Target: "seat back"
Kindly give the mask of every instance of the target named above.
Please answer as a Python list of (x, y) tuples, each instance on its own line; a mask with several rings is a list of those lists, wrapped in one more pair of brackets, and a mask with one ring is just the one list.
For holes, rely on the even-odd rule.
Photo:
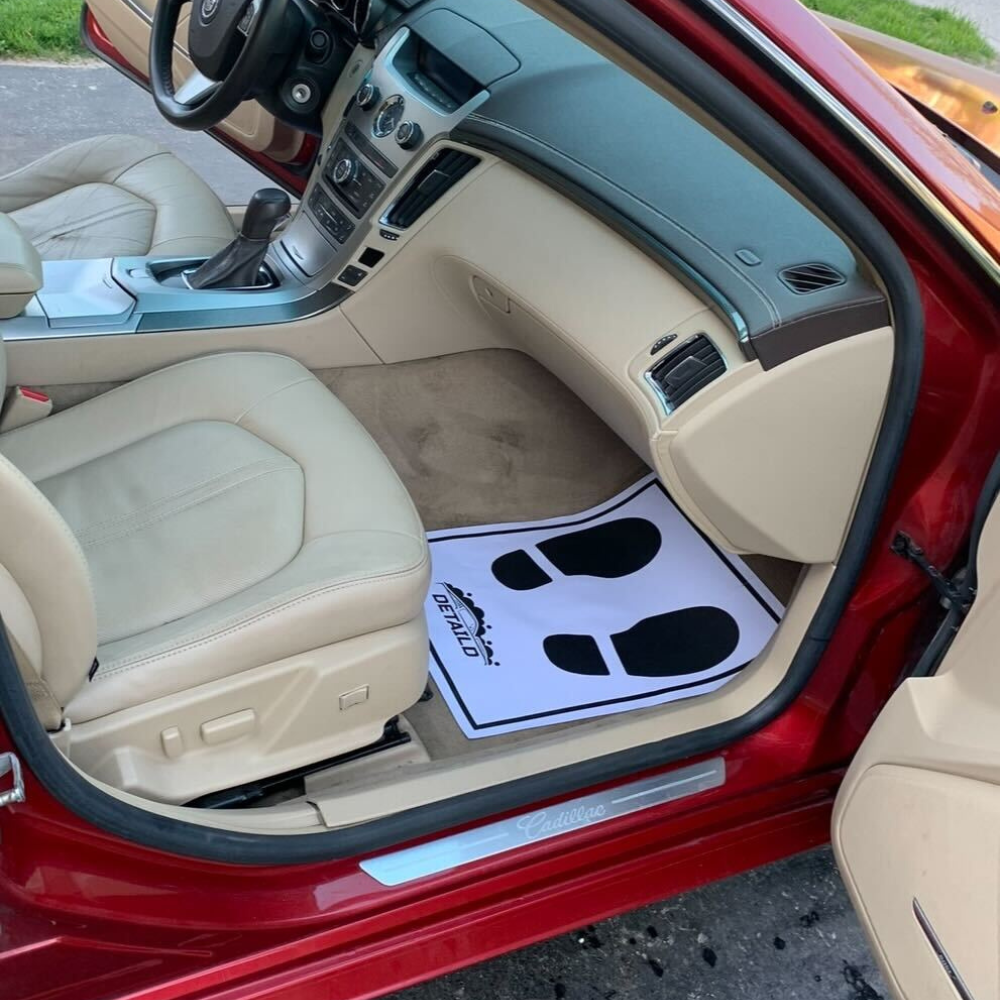
[[(33, 483), (5, 457), (5, 444), (19, 432), (0, 435), (0, 616), (30, 664), (63, 707), (85, 682), (97, 648), (96, 618), (94, 601), (86, 559), (69, 526)], [(6, 362), (0, 330), (0, 386), (6, 387)]]

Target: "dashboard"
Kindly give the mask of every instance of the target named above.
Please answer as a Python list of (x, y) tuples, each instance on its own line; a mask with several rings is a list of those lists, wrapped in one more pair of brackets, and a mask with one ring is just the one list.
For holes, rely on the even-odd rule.
[[(294, 266), (310, 279), (324, 272), (329, 243), (339, 260), (368, 220), (366, 214), (391, 194), (397, 179), (434, 142), (448, 137), (470, 149), (486, 151), (536, 176), (622, 232), (710, 303), (732, 328), (745, 355), (771, 368), (814, 348), (889, 322), (885, 297), (840, 236), (769, 175), (688, 114), (585, 45), (514, 0), (314, 0), (351, 28), (374, 52), (372, 64), (325, 143), (320, 182), (309, 187), (306, 216), (313, 225), (294, 228), (285, 243)], [(382, 228), (383, 238), (393, 240), (392, 225)]]
[(838, 234), (768, 173), (678, 106), (515, 0), (428, 0), (384, 8), (371, 37), (370, 55), (355, 63), (356, 82), (328, 106), (321, 167), (312, 176), (301, 211), (277, 245), (285, 266), (305, 280), (341, 288), (343, 314), (384, 362), (493, 346), (520, 348), (550, 369), (655, 468), (687, 515), (722, 548), (811, 563), (835, 560), (884, 405), (893, 351), (888, 304), (873, 277)]

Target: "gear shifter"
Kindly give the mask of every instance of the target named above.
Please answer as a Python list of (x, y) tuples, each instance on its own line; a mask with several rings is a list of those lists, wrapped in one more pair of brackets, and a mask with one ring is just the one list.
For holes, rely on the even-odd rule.
[(270, 243), (270, 239), (278, 223), (288, 215), (291, 209), (291, 202), (287, 193), (277, 188), (264, 188), (255, 192), (248, 203), (239, 234), (230, 244), (203, 263), (187, 277), (188, 284), (194, 289), (221, 288), (251, 288), (258, 283), (260, 269)]

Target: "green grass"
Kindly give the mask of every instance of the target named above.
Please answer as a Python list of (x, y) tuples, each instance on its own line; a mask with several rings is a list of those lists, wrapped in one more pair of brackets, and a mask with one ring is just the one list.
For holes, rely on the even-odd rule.
[(985, 63), (997, 58), (997, 54), (970, 19), (940, 7), (926, 7), (904, 0), (802, 0), (810, 9), (825, 13), (944, 54), (972, 62)]
[(0, 0), (0, 58), (27, 58), (65, 60), (82, 55), (84, 51), (79, 41), (79, 23), (82, 0)]
[[(997, 54), (970, 20), (943, 8), (919, 6), (906, 0), (802, 0), (807, 7), (884, 33), (948, 55), (974, 62), (989, 62), (997, 58)], [(65, 60), (82, 54), (78, 26), (82, 0), (0, 0), (0, 58), (41, 58)]]

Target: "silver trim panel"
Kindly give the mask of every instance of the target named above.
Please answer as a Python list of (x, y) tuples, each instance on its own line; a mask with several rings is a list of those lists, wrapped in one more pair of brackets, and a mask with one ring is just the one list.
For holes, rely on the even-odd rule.
[(178, 103), (188, 106), (194, 106), (201, 103), (216, 90), (221, 86), (218, 82), (211, 80), (195, 69), (175, 91), (175, 99)]
[(360, 868), (384, 886), (396, 886), (515, 850), (519, 848), (722, 786), (725, 782), (725, 762), (721, 757), (590, 795), (581, 796), (553, 806), (516, 816), (461, 833), (443, 837), (420, 845), (365, 860), (360, 863)]
[[(384, 189), (360, 219), (338, 189), (327, 182), (319, 165), (314, 171), (297, 213), (277, 243), (312, 284), (334, 282), (346, 266), (356, 263), (355, 257), (373, 237), (379, 219), (398, 198), (413, 177), (410, 168), (423, 162), (424, 156), (436, 141), (448, 137), (456, 125), (489, 98), (489, 92), (483, 89), (454, 111), (434, 107), (424, 94), (415, 89), (396, 65), (396, 60), (413, 34), (408, 27), (403, 27), (391, 37), (377, 55), (359, 87), (368, 82), (377, 88), (381, 96), (375, 107), (366, 110), (355, 102), (324, 149), (323, 160), (328, 159), (339, 142), (343, 141), (384, 183)], [(405, 117), (420, 126), (423, 138), (414, 149), (404, 149), (396, 142), (394, 133), (381, 137), (373, 133), (373, 123), (384, 102), (398, 96), (405, 100)], [(335, 205), (355, 226), (342, 244), (334, 242), (315, 218), (308, 202), (317, 184)], [(391, 164), (396, 172), (391, 176), (345, 133), (348, 123), (357, 128), (368, 144)]]
[(107, 336), (137, 333), (197, 330), (282, 323), (306, 318), (332, 308), (348, 297), (349, 291), (336, 283), (318, 287), (303, 283), (279, 263), (272, 248), (266, 262), (272, 285), (245, 289), (192, 289), (184, 284), (162, 284), (155, 274), (201, 264), (205, 258), (118, 258), (86, 261), (48, 261), (43, 263), (44, 285), (20, 316), (0, 321), (3, 339), (11, 341)]

